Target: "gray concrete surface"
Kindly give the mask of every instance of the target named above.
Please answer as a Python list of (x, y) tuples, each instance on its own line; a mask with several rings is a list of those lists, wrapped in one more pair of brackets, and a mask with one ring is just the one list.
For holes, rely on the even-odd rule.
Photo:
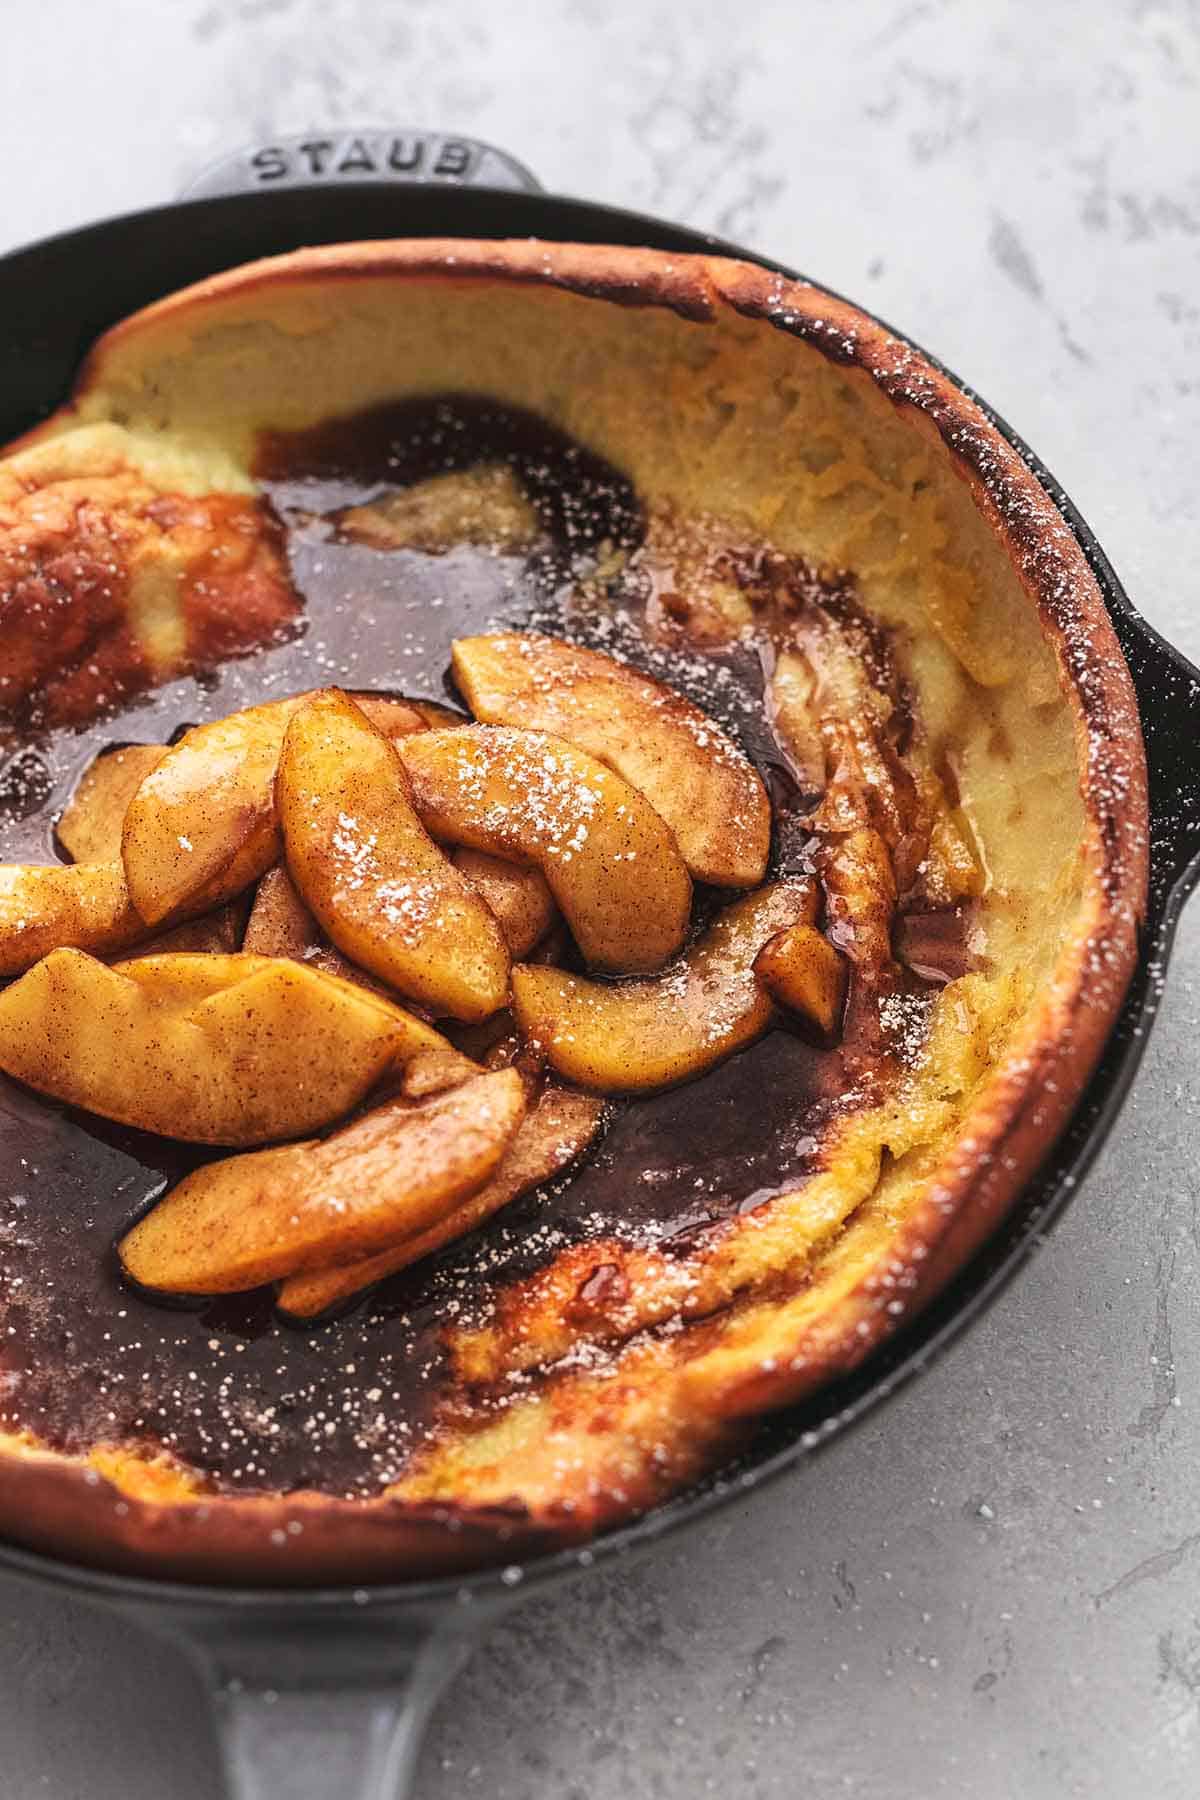
[[(855, 6), (742, 0), (736, 5), (349, 0), (9, 0), (0, 65), (1, 243), (164, 197), (198, 163), (257, 134), (346, 123), (421, 124), (478, 132), (524, 156), (551, 187), (650, 209), (758, 244), (869, 303), (937, 351), (1015, 422), (1080, 503), (1148, 617), (1200, 660), (1197, 394), (1200, 384), (1200, 13), (1194, 0), (860, 0)], [(709, 1792), (777, 1800), (849, 1794), (863, 1800), (1188, 1800), (1200, 1789), (1200, 1052), (1200, 907), (1186, 918), (1154, 1045), (1116, 1137), (1050, 1245), (978, 1329), (890, 1410), (799, 1474), (643, 1562), (525, 1608), (478, 1653), (435, 1721), (419, 1775), (421, 1800), (680, 1800)], [(66, 1601), (0, 1589), (0, 1794), (7, 1800), (214, 1800), (218, 1779), (197, 1688), (156, 1649)]]

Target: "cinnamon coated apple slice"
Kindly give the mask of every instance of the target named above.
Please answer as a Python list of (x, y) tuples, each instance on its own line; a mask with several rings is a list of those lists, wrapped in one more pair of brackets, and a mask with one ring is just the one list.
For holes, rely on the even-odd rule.
[(366, 715), (372, 724), (388, 738), (400, 738), (426, 729), (441, 728), (462, 722), (461, 715), (440, 703), (400, 697), (366, 690), (348, 690), (349, 696)]
[(452, 648), (455, 678), (476, 717), (483, 722), (550, 732), (581, 748), (617, 772), (647, 799), (673, 832), (684, 862), (697, 879), (720, 886), (750, 888), (762, 881), (767, 865), (771, 822), (768, 798), (758, 772), (723, 730), (700, 709), (664, 685), (603, 653), (539, 634), (506, 633), (458, 639)]
[(375, 1109), (329, 1137), (208, 1164), (186, 1179), (124, 1237), (118, 1249), (126, 1272), (143, 1287), (174, 1293), (236, 1292), (333, 1262), (362, 1258), (431, 1228), (490, 1178), (527, 1111), (524, 1084), (514, 1070), (485, 1074), (422, 1101), (397, 1100)]
[(70, 946), (103, 956), (128, 948), (147, 935), (147, 927), (131, 901), (120, 860), (66, 865), (0, 865), (0, 978), (21, 974), (53, 950)]
[(812, 916), (812, 884), (797, 881), (772, 884), (731, 904), (674, 965), (654, 978), (617, 984), (597, 982), (554, 968), (521, 964), (513, 969), (513, 1008), (520, 1030), (559, 1075), (588, 1089), (611, 1094), (652, 1091), (692, 1079), (763, 1034), (775, 1010), (769, 994), (754, 972), (754, 959), (775, 934)]
[(169, 955), (135, 960), (110, 968), (76, 949), (55, 950), (0, 995), (0, 1069), (41, 1092), (119, 1122), (185, 1141), (234, 1145), (261, 1143), (317, 1130), (355, 1107), (385, 1070), (424, 1049), (446, 1046), (436, 1032), (400, 1009), (337, 979), (288, 961), (240, 955)]
[[(239, 711), (191, 730), (163, 754), (129, 800), (124, 816), (121, 849), (133, 904), (147, 924), (157, 924), (218, 905), (256, 881), (281, 857), (281, 846), (275, 800), (275, 775), (290, 717), (312, 697), (303, 693)], [(361, 695), (362, 708), (387, 738), (425, 730), (431, 720), (441, 725), (447, 710), (427, 703), (410, 703), (385, 695)]]
[(563, 1171), (582, 1154), (597, 1133), (603, 1113), (603, 1101), (553, 1085), (546, 1086), (518, 1129), (495, 1172), (484, 1186), (434, 1225), (369, 1258), (357, 1262), (290, 1278), (283, 1284), (278, 1297), (279, 1310), (295, 1318), (313, 1318), (473, 1231), (517, 1197)]
[(553, 896), (544, 878), (537, 869), (520, 867), (485, 852), (464, 848), (454, 852), (452, 860), (496, 916), (512, 957), (524, 957), (545, 936), (557, 916)]
[(75, 863), (107, 862), (121, 858), (123, 825), (127, 807), (141, 783), (166, 754), (166, 746), (154, 744), (132, 744), (102, 753), (85, 771), (57, 825), (55, 835)]
[(810, 794), (823, 794), (826, 784), (827, 755), (821, 728), (822, 715), (817, 701), (818, 681), (810, 661), (795, 649), (783, 648), (778, 654), (764, 697), (765, 708), (777, 739), (802, 790)]
[(313, 916), (297, 891), (285, 866), (281, 863), (268, 871), (258, 883), (241, 947), (248, 953), (292, 958), (299, 961), (312, 961), (322, 948), (323, 936)]
[(879, 831), (865, 827), (832, 838), (821, 856), (821, 870), (826, 899), (827, 933), (833, 944), (860, 970), (876, 974), (893, 966), (891, 935), (897, 895), (894, 871), (887, 845)]
[(172, 954), (236, 954), (242, 949), (248, 909), (243, 896), (225, 903), (211, 912), (167, 928), (140, 942), (130, 954), (133, 959)]
[(296, 889), (284, 864), (277, 864), (262, 877), (256, 887), (241, 947), (247, 953), (287, 957), (360, 985), (387, 998), (392, 998), (386, 986), (348, 960), (330, 943)]
[(332, 689), (316, 695), (290, 720), (279, 761), (277, 796), (289, 871), (304, 901), (335, 945), (357, 964), (434, 1011), (465, 1020), (481, 1020), (504, 1005), (508, 993), (509, 957), (500, 928), (489, 908), (431, 838), (413, 806), (408, 779), (396, 749), (342, 692)]
[(415, 1100), (446, 1091), (477, 1075), (485, 1072), (479, 1065), (448, 1043), (443, 1046), (420, 1051), (404, 1066), (401, 1077), (400, 1091), (404, 1098)]
[(414, 736), (396, 747), (410, 779), (416, 809), (434, 837), (540, 869), (587, 962), (609, 972), (637, 972), (658, 968), (682, 944), (690, 914), (691, 882), (671, 832), (645, 798), (611, 769), (559, 738), (538, 732), (478, 725)]
[(390, 1001), (397, 997), (389, 987), (342, 954), (328, 939), (298, 892), (284, 863), (266, 872), (257, 885), (241, 945), (244, 951), (255, 954), (287, 957), (360, 986)]
[(796, 923), (776, 935), (759, 951), (753, 967), (775, 1001), (807, 1021), (827, 1040), (837, 1032), (845, 999), (847, 982), (845, 965), (835, 948), (809, 923)]
[(288, 721), (305, 697), (295, 696), (237, 712), (187, 732), (142, 782), (129, 803), (123, 824), (122, 854), (133, 904), (149, 925), (171, 921), (187, 911), (221, 903), (260, 877), (280, 855), (274, 800), (274, 776)]

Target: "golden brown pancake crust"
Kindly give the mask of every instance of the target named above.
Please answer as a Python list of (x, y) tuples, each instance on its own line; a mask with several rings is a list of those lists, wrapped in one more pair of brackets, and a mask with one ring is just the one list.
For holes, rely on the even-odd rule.
[[(293, 622), (297, 609), (276, 532), (255, 501), (234, 493), (191, 496), (159, 492), (133, 469), (119, 469), (108, 475), (25, 482), (0, 469), (0, 714), (25, 717), (38, 727), (84, 722), (169, 675), (204, 669), (269, 642)], [(157, 605), (167, 611), (169, 643), (158, 656), (155, 638), (138, 629), (138, 591), (153, 583)]]

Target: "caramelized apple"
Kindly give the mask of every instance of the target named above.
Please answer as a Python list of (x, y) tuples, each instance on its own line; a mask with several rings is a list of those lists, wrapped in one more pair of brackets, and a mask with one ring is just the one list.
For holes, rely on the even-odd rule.
[(320, 949), (323, 939), (317, 923), (297, 891), (285, 866), (280, 864), (267, 871), (258, 883), (247, 924), (242, 947), (247, 953), (293, 958), (302, 961), (310, 960)]
[(778, 1004), (806, 1020), (824, 1039), (834, 1036), (840, 1020), (846, 992), (845, 968), (837, 952), (811, 924), (799, 923), (785, 929), (769, 940), (755, 958), (754, 970)]
[(423, 733), (396, 746), (411, 780), (416, 808), (435, 838), (539, 867), (585, 958), (594, 966), (617, 973), (658, 968), (682, 943), (689, 917), (692, 885), (671, 833), (647, 801), (610, 769), (560, 739), (536, 732), (484, 726)]
[(346, 983), (289, 961), (234, 955), (170, 955), (136, 960), (110, 968), (75, 949), (55, 950), (0, 995), (0, 1069), (45, 1094), (126, 1124), (187, 1141), (241, 1146), (308, 1133), (350, 1111), (390, 1065), (444, 1042), (424, 1023)]
[(175, 1293), (235, 1292), (310, 1269), (375, 1254), (399, 1240), (431, 1229), (491, 1176), (526, 1113), (525, 1088), (515, 1071), (483, 1075), (420, 1102), (397, 1100), (377, 1108), (329, 1137), (211, 1163), (186, 1178), (123, 1239), (118, 1250), (127, 1273), (142, 1286)]
[(393, 1248), (356, 1263), (290, 1278), (281, 1287), (278, 1304), (283, 1313), (302, 1318), (312, 1318), (463, 1236), (525, 1192), (566, 1169), (586, 1149), (599, 1128), (604, 1106), (597, 1098), (548, 1085), (524, 1119), (490, 1180), (437, 1224), (402, 1241)]
[(84, 773), (58, 823), (55, 835), (75, 863), (109, 862), (120, 859), (122, 852), (122, 833), (126, 808), (143, 780), (166, 755), (165, 746), (131, 744), (99, 755)]
[[(275, 775), (288, 722), (311, 696), (303, 693), (243, 710), (190, 731), (165, 753), (138, 787), (126, 808), (121, 850), (134, 904), (147, 923), (154, 924), (220, 903), (256, 881), (282, 855), (275, 805)], [(358, 697), (363, 711), (386, 737), (400, 737), (444, 722), (448, 709), (369, 692)]]
[(173, 746), (140, 785), (125, 811), (122, 853), (132, 901), (147, 924), (165, 923), (186, 911), (220, 903), (259, 878), (281, 854), (274, 798), (274, 776), (287, 723), (305, 698), (296, 696), (244, 710), (190, 731)]
[(436, 1012), (467, 1020), (483, 1019), (505, 1003), (510, 962), (500, 929), (487, 906), (430, 837), (413, 808), (404, 769), (394, 748), (343, 693), (328, 689), (296, 713), (288, 729), (279, 765), (277, 792), (289, 870), (305, 902), (333, 942), (356, 963)]
[(664, 685), (605, 654), (537, 634), (498, 634), (456, 640), (453, 650), (454, 675), (473, 712), (482, 722), (550, 732), (583, 750), (617, 772), (648, 800), (673, 833), (684, 861), (697, 879), (723, 887), (753, 887), (764, 879), (772, 820), (766, 792), (754, 767), (732, 741), (704, 712)]
[(522, 868), (482, 851), (461, 848), (452, 855), (454, 864), (480, 895), (496, 917), (513, 958), (526, 956), (545, 936), (557, 916), (553, 896), (543, 876), (536, 869)]
[(891, 924), (897, 897), (894, 872), (886, 843), (878, 831), (865, 827), (833, 839), (822, 858), (822, 877), (825, 889), (830, 940), (858, 967), (871, 971), (889, 967), (892, 961)]
[(147, 935), (145, 923), (131, 903), (121, 861), (63, 865), (0, 865), (0, 978), (20, 974), (54, 949), (72, 947), (102, 955), (125, 949)]
[(765, 695), (765, 705), (777, 739), (802, 790), (810, 794), (823, 793), (826, 783), (826, 753), (821, 728), (821, 716), (817, 703), (817, 679), (810, 662), (796, 651), (785, 649), (778, 654)]
[(406, 1099), (422, 1099), (434, 1094), (443, 1092), (484, 1071), (480, 1066), (451, 1045), (447, 1043), (441, 1047), (420, 1051), (404, 1067), (401, 1075), (400, 1092)]
[(692, 1079), (761, 1035), (772, 1018), (772, 1000), (753, 970), (756, 956), (776, 933), (807, 918), (812, 908), (812, 887), (806, 882), (783, 882), (766, 887), (730, 905), (674, 966), (655, 978), (618, 984), (595, 982), (555, 968), (520, 964), (513, 971), (513, 1008), (522, 1033), (542, 1052), (556, 1072), (581, 1086), (605, 1093), (645, 1092)]
[(131, 956), (138, 959), (171, 954), (234, 954), (244, 947), (243, 935), (247, 919), (248, 909), (244, 896), (239, 896), (208, 913), (167, 928), (138, 944)]

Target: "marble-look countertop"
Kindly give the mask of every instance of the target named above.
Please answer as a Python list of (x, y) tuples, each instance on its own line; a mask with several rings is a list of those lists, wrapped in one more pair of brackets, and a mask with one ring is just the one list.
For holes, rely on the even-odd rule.
[[(1200, 16), (1194, 0), (864, 0), (847, 7), (793, 0), (660, 4), (649, 0), (181, 0), (10, 0), (0, 61), (1, 247), (168, 196), (197, 165), (256, 136), (342, 124), (428, 125), (475, 133), (512, 149), (552, 188), (654, 211), (755, 244), (867, 303), (937, 352), (992, 402), (1039, 451), (1093, 524), (1135, 600), (1160, 630), (1200, 661), (1200, 155)], [(694, 1796), (884, 1800), (1191, 1800), (1200, 1787), (1200, 1049), (1200, 905), (1184, 918), (1165, 1002), (1143, 1070), (1115, 1137), (1053, 1238), (985, 1320), (919, 1384), (811, 1465), (638, 1562), (530, 1602), (480, 1649), (435, 1720), (418, 1777), (421, 1800), (693, 1800)], [(0, 1795), (5, 1800), (216, 1800), (218, 1777), (198, 1688), (159, 1648), (64, 1598), (0, 1587)]]

